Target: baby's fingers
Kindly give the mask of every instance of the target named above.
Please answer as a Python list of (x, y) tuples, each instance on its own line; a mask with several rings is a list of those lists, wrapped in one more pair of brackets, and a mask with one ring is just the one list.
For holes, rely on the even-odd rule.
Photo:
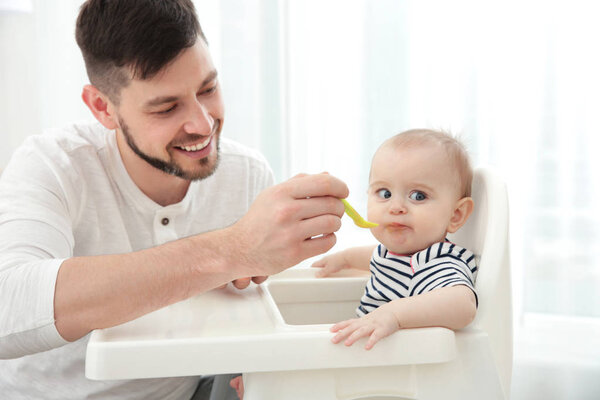
[(314, 268), (319, 268), (319, 270), (314, 274), (318, 277), (325, 277), (335, 273), (342, 269), (342, 266), (338, 265), (334, 265), (326, 260), (322, 260), (322, 262), (317, 261), (311, 266)]
[(375, 344), (381, 339), (388, 336), (390, 334), (388, 333), (384, 333), (383, 334), (381, 330), (374, 330), (372, 334), (370, 336), (365, 346), (365, 349), (368, 350), (372, 349)]
[(368, 325), (363, 325), (354, 330), (350, 335), (344, 342), (345, 347), (346, 346), (350, 346), (356, 342), (358, 340), (363, 337), (365, 337), (371, 335), (373, 331), (373, 328)]
[(342, 321), (333, 325), (330, 329), (331, 332), (337, 332), (345, 328), (351, 324), (353, 322), (357, 320), (355, 319), (350, 319), (348, 320)]

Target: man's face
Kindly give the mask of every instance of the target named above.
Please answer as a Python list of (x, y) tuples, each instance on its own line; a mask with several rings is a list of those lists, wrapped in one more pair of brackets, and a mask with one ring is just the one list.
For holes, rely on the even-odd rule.
[(373, 158), (368, 196), (368, 220), (380, 224), (371, 230), (374, 236), (392, 252), (400, 254), (411, 254), (424, 249), (437, 242), (443, 241), (459, 198), (458, 174), (444, 149), (440, 145), (422, 144), (396, 149), (392, 144), (379, 149)]
[(126, 168), (135, 165), (158, 169), (169, 174), (188, 180), (204, 179), (213, 173), (218, 163), (218, 144), (223, 121), (224, 109), (216, 71), (205, 43), (200, 38), (195, 45), (185, 50), (153, 78), (146, 80), (133, 80), (121, 90), (119, 104), (115, 110), (119, 127), (117, 131), (119, 143), (127, 143), (119, 146)]

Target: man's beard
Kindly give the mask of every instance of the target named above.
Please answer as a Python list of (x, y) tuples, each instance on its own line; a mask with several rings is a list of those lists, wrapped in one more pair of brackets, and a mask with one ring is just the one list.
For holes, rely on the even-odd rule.
[[(172, 160), (165, 161), (147, 154), (142, 151), (136, 144), (131, 134), (127, 125), (121, 117), (119, 117), (119, 123), (124, 136), (129, 147), (135, 154), (152, 166), (168, 174), (176, 176), (183, 179), (193, 181), (205, 179), (212, 175), (216, 170), (220, 160), (220, 136), (218, 131), (219, 127), (219, 121), (215, 120), (215, 129), (214, 140), (216, 140), (216, 151), (217, 151), (215, 164), (210, 169), (202, 168), (198, 172), (192, 173), (184, 171), (177, 163)], [(208, 166), (211, 161), (208, 156), (197, 161), (199, 166)], [(200, 135), (189, 135), (189, 138), (193, 140), (199, 140), (204, 137)]]

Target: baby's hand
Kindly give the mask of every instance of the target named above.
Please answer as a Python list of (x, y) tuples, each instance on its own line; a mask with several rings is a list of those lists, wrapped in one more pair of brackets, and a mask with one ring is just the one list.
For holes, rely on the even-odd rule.
[(329, 276), (343, 269), (351, 268), (351, 265), (347, 262), (343, 251), (326, 256), (319, 260), (313, 263), (311, 267), (316, 268), (320, 268), (320, 270), (316, 272), (316, 277), (324, 277)]
[(335, 345), (345, 339), (344, 345), (350, 346), (360, 338), (370, 336), (365, 346), (365, 350), (370, 350), (378, 341), (401, 329), (399, 322), (394, 314), (390, 309), (390, 303), (379, 307), (370, 313), (360, 318), (352, 319), (340, 322), (334, 325), (329, 331), (338, 333), (331, 339)]

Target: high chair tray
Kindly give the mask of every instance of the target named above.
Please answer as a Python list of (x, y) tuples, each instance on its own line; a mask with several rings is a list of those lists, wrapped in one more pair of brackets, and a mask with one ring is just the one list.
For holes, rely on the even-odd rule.
[(274, 276), (261, 285), (252, 284), (242, 291), (229, 287), (211, 291), (161, 309), (119, 326), (93, 331), (88, 342), (86, 360), (86, 376), (91, 379), (127, 379), (249, 372), (339, 368), (445, 362), (454, 358), (456, 353), (455, 333), (444, 328), (411, 329), (400, 331), (381, 341), (371, 351), (364, 350), (365, 338), (350, 347), (331, 344), (332, 333), (328, 330), (334, 322), (354, 317), (354, 310), (361, 296), (368, 276), (346, 273), (333, 278), (315, 278), (313, 269), (294, 268)]

